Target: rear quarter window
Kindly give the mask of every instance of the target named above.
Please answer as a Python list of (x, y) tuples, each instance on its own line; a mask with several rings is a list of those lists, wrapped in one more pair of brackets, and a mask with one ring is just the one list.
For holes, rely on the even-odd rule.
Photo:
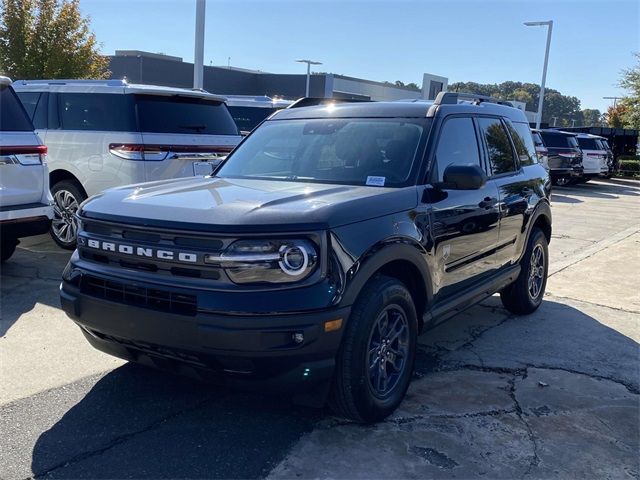
[(135, 117), (132, 103), (128, 100), (127, 95), (121, 94), (95, 93), (58, 93), (58, 104), (60, 127), (64, 130), (111, 131), (122, 131), (126, 132), (135, 131)]
[(194, 97), (165, 96), (153, 95), (135, 95), (140, 132), (156, 133), (200, 134), (219, 135), (238, 135), (238, 129), (225, 104), (207, 99)]
[(0, 87), (0, 131), (34, 131), (34, 128), (27, 114), (20, 101), (11, 87), (7, 85)]
[(511, 123), (507, 122), (508, 127), (514, 143), (518, 157), (521, 166), (525, 166), (532, 165), (537, 162), (537, 156), (533, 139), (529, 125), (525, 123)]

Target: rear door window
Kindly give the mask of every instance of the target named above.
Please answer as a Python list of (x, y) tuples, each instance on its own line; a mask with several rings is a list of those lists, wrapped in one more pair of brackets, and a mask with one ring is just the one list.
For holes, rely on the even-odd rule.
[(493, 175), (500, 175), (510, 173), (516, 171), (516, 165), (512, 146), (506, 131), (500, 119), (494, 118), (478, 118), (478, 122), (481, 131), (484, 137), (487, 149), (488, 159), (490, 163)]
[(220, 135), (238, 135), (238, 129), (224, 103), (202, 98), (192, 97), (148, 95), (135, 95), (140, 132), (155, 133), (199, 134)]
[(0, 85), (0, 131), (33, 131), (34, 129), (29, 117), (20, 101), (11, 87), (7, 85)]
[(449, 165), (456, 164), (468, 165), (469, 164), (480, 165), (480, 159), (476, 134), (472, 119), (467, 117), (454, 117), (446, 120), (442, 127), (436, 150), (436, 161), (438, 173), (438, 181), (443, 181), (443, 175), (445, 170)]
[(119, 94), (89, 93), (58, 93), (58, 100), (60, 127), (65, 130), (110, 131), (122, 131), (127, 132), (136, 131), (134, 111), (127, 95)]

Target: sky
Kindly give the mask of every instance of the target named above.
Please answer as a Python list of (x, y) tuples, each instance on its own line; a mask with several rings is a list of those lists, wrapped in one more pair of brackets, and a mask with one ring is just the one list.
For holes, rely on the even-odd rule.
[[(640, 2), (636, 0), (562, 0), (438, 1), (424, 0), (348, 1), (292, 0), (285, 1), (206, 0), (205, 65), (226, 65), (230, 61), (231, 66), (280, 73), (304, 73), (306, 66), (294, 63), (294, 59), (307, 58), (323, 62), (315, 70), (381, 81), (421, 82), (425, 72), (448, 77), (450, 82), (473, 81), (480, 83), (499, 83), (507, 80), (539, 83), (541, 79), (547, 27), (524, 27), (523, 21), (554, 20), (546, 86), (580, 99), (582, 108), (596, 108), (603, 111), (612, 103), (603, 96), (620, 96), (623, 92), (617, 85), (621, 70), (635, 64), (632, 52), (640, 50)], [(194, 57), (195, 0), (80, 0), (82, 14), (91, 15), (91, 25), (104, 54), (113, 54), (116, 49), (161, 52), (192, 62)]]

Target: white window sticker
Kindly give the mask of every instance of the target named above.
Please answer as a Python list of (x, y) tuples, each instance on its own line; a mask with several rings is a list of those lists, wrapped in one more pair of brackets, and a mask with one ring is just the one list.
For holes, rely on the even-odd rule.
[(385, 185), (386, 177), (382, 176), (368, 176), (366, 181), (366, 185), (371, 186), (383, 186)]

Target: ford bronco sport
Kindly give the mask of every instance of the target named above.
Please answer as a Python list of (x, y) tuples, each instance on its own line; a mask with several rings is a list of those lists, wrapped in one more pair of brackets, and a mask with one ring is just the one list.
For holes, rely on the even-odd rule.
[(292, 392), (297, 401), (323, 403), (327, 400), (337, 413), (360, 422), (378, 421), (391, 413), (402, 401), (412, 376), (418, 333), (499, 291), (506, 309), (523, 315), (532, 312), (542, 303), (548, 268), (547, 246), (551, 237), (550, 182), (548, 171), (539, 164), (528, 123), (522, 111), (492, 99), (442, 92), (434, 102), (347, 103), (280, 110), (251, 133), (211, 177), (161, 181), (112, 189), (85, 202), (79, 210), (78, 246), (63, 274), (61, 300), (64, 310), (80, 327), (90, 343), (102, 351), (143, 364), (219, 378), (235, 385)]

